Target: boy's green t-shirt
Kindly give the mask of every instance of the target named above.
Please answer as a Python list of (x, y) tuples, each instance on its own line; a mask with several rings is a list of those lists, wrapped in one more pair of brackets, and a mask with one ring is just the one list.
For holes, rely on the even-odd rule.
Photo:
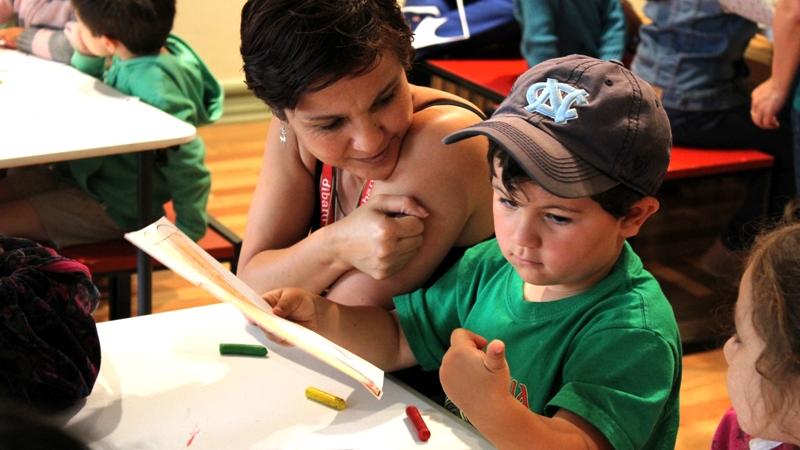
[[(613, 271), (590, 290), (572, 297), (552, 302), (528, 302), (523, 299), (523, 281), (502, 255), (496, 239), (475, 246), (445, 275), (430, 288), (396, 297), (395, 302), (400, 323), (416, 359), (425, 370), (438, 369), (449, 345), (451, 332), (456, 328), (466, 328), (490, 340), (501, 339), (506, 343), (506, 354), (511, 373), (513, 395), (536, 413), (551, 417), (562, 407), (579, 415), (600, 430), (616, 449), (674, 449), (679, 422), (679, 389), (681, 377), (681, 348), (678, 330), (674, 315), (656, 280), (642, 266), (641, 261), (626, 242)], [(481, 386), (475, 386), (475, 391), (479, 396)]]

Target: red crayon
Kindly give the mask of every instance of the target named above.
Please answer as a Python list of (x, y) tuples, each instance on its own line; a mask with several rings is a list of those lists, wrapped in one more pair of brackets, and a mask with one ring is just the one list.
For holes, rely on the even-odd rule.
[(409, 418), (417, 431), (418, 437), (421, 441), (428, 441), (431, 434), (424, 421), (419, 411), (414, 405), (406, 407), (406, 413)]

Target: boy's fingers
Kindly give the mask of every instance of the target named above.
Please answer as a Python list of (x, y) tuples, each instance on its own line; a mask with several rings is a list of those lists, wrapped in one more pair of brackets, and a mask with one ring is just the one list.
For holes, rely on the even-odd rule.
[(486, 349), (486, 355), (483, 363), (490, 372), (496, 372), (505, 370), (506, 366), (505, 351), (505, 346), (503, 342), (496, 339), (489, 343)]
[(467, 345), (479, 349), (486, 347), (488, 341), (481, 336), (463, 328), (456, 328), (451, 334), (451, 346), (458, 346)]

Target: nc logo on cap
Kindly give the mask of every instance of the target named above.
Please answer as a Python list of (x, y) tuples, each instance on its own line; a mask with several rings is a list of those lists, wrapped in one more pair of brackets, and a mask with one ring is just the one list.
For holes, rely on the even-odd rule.
[(557, 123), (565, 123), (569, 120), (578, 118), (577, 112), (572, 106), (576, 104), (581, 105), (588, 104), (588, 93), (582, 89), (577, 89), (565, 83), (559, 83), (556, 79), (549, 78), (544, 82), (538, 82), (531, 85), (526, 92), (526, 98), (529, 104), (524, 108), (530, 112), (537, 112), (551, 118)]

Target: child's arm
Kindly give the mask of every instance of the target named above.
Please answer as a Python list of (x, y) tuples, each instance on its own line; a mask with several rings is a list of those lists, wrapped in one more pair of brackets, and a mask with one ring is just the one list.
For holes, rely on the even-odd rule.
[(773, 17), (773, 23), (774, 39), (771, 76), (753, 90), (751, 96), (752, 100), (751, 111), (752, 120), (758, 126), (765, 129), (774, 129), (780, 126), (777, 116), (787, 100), (793, 91), (798, 66), (800, 62), (800, 39), (797, 39), (797, 34), (800, 29), (800, 0), (778, 0)]
[[(612, 448), (603, 435), (579, 416), (562, 409), (551, 418), (535, 414), (515, 398), (510, 391), (510, 376), (505, 357), (505, 344), (501, 341), (495, 340), (487, 344), (486, 339), (465, 329), (455, 329), (451, 336), (451, 345), (441, 362), (440, 377), (444, 390), (450, 400), (457, 405), (473, 425), (498, 448), (507, 449), (521, 448), (528, 449), (542, 448), (579, 449), (605, 449)], [(476, 395), (476, 389), (481, 393)]]
[(187, 236), (196, 241), (203, 237), (207, 227), (207, 215), (206, 211), (211, 185), (211, 175), (204, 163), (205, 149), (203, 141), (198, 137), (192, 141), (179, 147), (166, 150), (166, 163), (159, 167), (166, 179), (176, 218), (176, 224)]
[(77, 30), (77, 22), (69, 22), (65, 25), (64, 32), (66, 37), (70, 44), (74, 49), (71, 59), (70, 64), (77, 69), (96, 78), (102, 78), (105, 62), (105, 58), (92, 55), (80, 36)]
[(64, 63), (69, 65), (73, 52), (73, 48), (64, 31), (55, 29), (36, 27), (22, 29), (16, 40), (16, 47), (20, 50), (26, 53), (32, 54), (38, 57)]
[(557, 13), (549, 1), (536, 0), (518, 2), (515, 6), (522, 30), (521, 47), (523, 55), (527, 61), (530, 67), (548, 59), (558, 57), (558, 37), (556, 33), (556, 27)]
[[(264, 300), (271, 305), (276, 315), (288, 319), (316, 332), (371, 362), (384, 370), (390, 371), (413, 366), (416, 362), (395, 314), (379, 307), (356, 307), (340, 305), (307, 291), (295, 287), (270, 291), (263, 295)], [(271, 339), (280, 342), (275, 336), (268, 334)]]
[(598, 53), (597, 58), (605, 60), (617, 59), (621, 61), (624, 54), (626, 26), (624, 13), (621, 0), (613, 0), (607, 3), (609, 8), (606, 16), (603, 21), (605, 25), (598, 46)]

